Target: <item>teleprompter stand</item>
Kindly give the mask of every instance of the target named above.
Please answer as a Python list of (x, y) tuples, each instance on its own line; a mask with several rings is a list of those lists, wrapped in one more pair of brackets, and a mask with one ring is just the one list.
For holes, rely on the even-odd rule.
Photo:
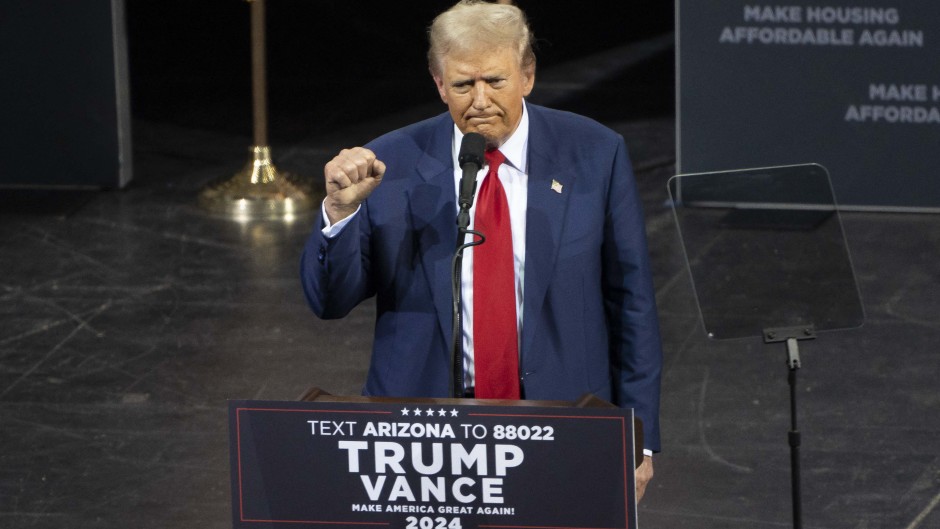
[(828, 173), (818, 163), (682, 175), (670, 179), (668, 188), (707, 337), (718, 340), (762, 337), (765, 344), (786, 343), (789, 374), (791, 426), (788, 438), (791, 456), (791, 480), (793, 527), (802, 528), (800, 469), (801, 434), (797, 422), (797, 372), (801, 366), (798, 342), (816, 337), (817, 331), (847, 329), (861, 326), (864, 316)]
[(798, 326), (796, 327), (772, 328), (765, 329), (763, 333), (764, 343), (786, 343), (787, 353), (788, 380), (790, 399), (791, 428), (788, 435), (790, 449), (791, 469), (791, 487), (793, 522), (794, 528), (802, 529), (802, 506), (800, 460), (801, 435), (798, 426), (797, 399), (797, 371), (801, 368), (798, 341), (813, 339), (817, 336), (813, 326)]

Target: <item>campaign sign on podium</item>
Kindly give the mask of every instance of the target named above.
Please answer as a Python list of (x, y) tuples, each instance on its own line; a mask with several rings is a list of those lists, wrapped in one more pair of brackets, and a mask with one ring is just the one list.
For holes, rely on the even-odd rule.
[(635, 528), (633, 410), (616, 408), (527, 407), (420, 403), (230, 401), (233, 526), (238, 529), (326, 526), (335, 527), (377, 526), (407, 529), (457, 529), (535, 527), (570, 528)]

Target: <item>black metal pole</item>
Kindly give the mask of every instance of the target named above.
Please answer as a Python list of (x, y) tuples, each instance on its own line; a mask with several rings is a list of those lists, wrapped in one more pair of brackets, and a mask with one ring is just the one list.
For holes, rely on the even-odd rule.
[(453, 301), (452, 312), (452, 321), (453, 329), (451, 354), (452, 358), (452, 373), (451, 390), (453, 398), (465, 398), (464, 382), (462, 338), (462, 308), (461, 283), (464, 242), (466, 232), (462, 229), (458, 235), (457, 247), (452, 264), (452, 297)]
[(800, 367), (800, 363), (797, 340), (792, 338), (787, 341), (789, 374), (788, 379), (790, 390), (791, 429), (788, 435), (791, 459), (791, 482), (793, 525), (794, 529), (801, 529), (802, 525), (800, 461), (800, 455), (801, 435), (798, 428), (797, 401), (797, 371)]
[[(458, 220), (458, 234), (456, 250), (452, 260), (451, 280), (452, 286), (452, 318), (453, 328), (451, 353), (452, 357), (452, 370), (451, 391), (454, 398), (465, 398), (463, 362), (462, 333), (463, 322), (462, 317), (462, 297), (461, 293), (463, 252), (466, 248), (482, 244), (486, 238), (480, 233), (466, 228), (469, 217), (469, 204), (465, 211), (462, 207)], [(466, 234), (471, 234), (474, 239), (466, 243)]]

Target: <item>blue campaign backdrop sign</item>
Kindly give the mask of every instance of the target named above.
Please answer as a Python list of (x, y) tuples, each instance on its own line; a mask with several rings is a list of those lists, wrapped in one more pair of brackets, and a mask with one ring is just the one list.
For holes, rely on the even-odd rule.
[(677, 173), (692, 173), (819, 162), (829, 170), (838, 203), (860, 209), (940, 211), (940, 23), (936, 3), (919, 0), (887, 0), (857, 4), (841, 4), (818, 0), (800, 2), (731, 0), (711, 2), (677, 0)]
[(339, 527), (374, 526), (413, 529), (454, 529), (530, 527), (576, 528), (635, 528), (633, 411), (616, 408), (515, 407), (496, 406), (365, 403), (231, 401), (229, 408), (234, 529), (326, 526)]

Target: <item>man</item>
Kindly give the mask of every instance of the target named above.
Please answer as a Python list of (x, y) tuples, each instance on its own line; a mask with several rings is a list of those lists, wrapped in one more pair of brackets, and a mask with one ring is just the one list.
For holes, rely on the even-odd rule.
[[(525, 15), (515, 6), (464, 0), (436, 18), (430, 29), (429, 67), (441, 98), (449, 112), (384, 135), (365, 146), (344, 150), (324, 166), (327, 192), (319, 225), (306, 244), (302, 265), (303, 285), (310, 305), (320, 318), (341, 318), (363, 299), (376, 295), (377, 310), (375, 340), (365, 395), (449, 397), (451, 378), (452, 295), (451, 261), (456, 245), (457, 186), (461, 173), (456, 157), (465, 133), (481, 133), (487, 143), (487, 167), (480, 172), (471, 228), (485, 227), (486, 242), (466, 252), (461, 287), (464, 302), (462, 338), (467, 390), (479, 398), (508, 395), (514, 398), (575, 400), (587, 391), (635, 411), (643, 421), (646, 456), (636, 475), (639, 499), (653, 473), (651, 454), (660, 449), (658, 420), (661, 347), (640, 202), (622, 137), (588, 118), (524, 103), (535, 82), (535, 59)], [(504, 354), (496, 371), (509, 376), (496, 379), (492, 349)], [(510, 316), (493, 317), (507, 304)]]

